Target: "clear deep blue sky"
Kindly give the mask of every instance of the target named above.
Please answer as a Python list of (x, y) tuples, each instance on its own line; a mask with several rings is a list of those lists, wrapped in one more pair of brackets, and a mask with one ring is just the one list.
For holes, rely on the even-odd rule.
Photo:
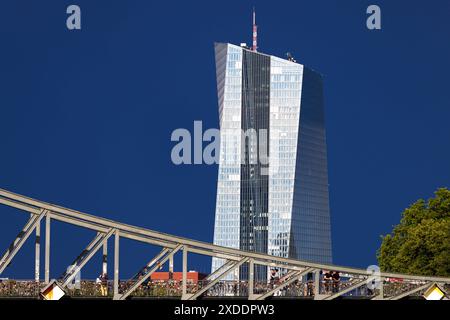
[[(170, 159), (172, 129), (193, 128), (193, 120), (202, 120), (205, 128), (218, 128), (218, 118), (213, 43), (217, 41), (236, 43), (251, 42), (251, 8), (256, 5), (260, 51), (281, 56), (290, 50), (298, 61), (324, 74), (334, 263), (364, 268), (376, 262), (375, 253), (382, 235), (399, 221), (401, 211), (418, 198), (431, 196), (436, 187), (450, 186), (450, 76), (450, 1), (246, 1), (238, 0), (216, 1), (48, 1), (5, 0), (0, 3), (0, 135), (1, 139), (0, 188), (113, 219), (199, 240), (212, 242), (217, 176), (217, 166), (174, 166)], [(53, 228), (52, 277), (57, 277), (87, 243), (93, 233), (55, 223)], [(125, 278), (150, 259), (152, 250), (125, 240), (122, 246), (122, 274)], [(1, 206), (0, 249), (6, 248), (28, 216)], [(33, 278), (33, 240), (29, 242), (4, 275), (25, 278)], [(377, 3), (382, 9), (382, 31), (369, 31), (366, 27), (366, 7)], [(66, 30), (66, 6), (78, 3), (82, 12), (82, 31)], [(192, 261), (191, 269), (209, 271), (208, 260), (198, 258)], [(85, 271), (91, 277), (99, 272), (99, 256)]]

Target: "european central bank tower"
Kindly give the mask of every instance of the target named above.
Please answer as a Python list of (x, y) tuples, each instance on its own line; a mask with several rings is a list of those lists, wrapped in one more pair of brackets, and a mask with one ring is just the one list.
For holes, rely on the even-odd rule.
[[(320, 74), (295, 61), (292, 57), (284, 59), (258, 52), (254, 49), (226, 43), (215, 43), (215, 54), (219, 112), (221, 137), (214, 234), (214, 244), (237, 249), (314, 262), (331, 263), (332, 259), (326, 144), (322, 78)], [(224, 278), (230, 280), (248, 280), (248, 266), (245, 264)], [(255, 281), (266, 281), (270, 275), (267, 267), (255, 266)], [(212, 273), (225, 263), (223, 259), (212, 258)]]

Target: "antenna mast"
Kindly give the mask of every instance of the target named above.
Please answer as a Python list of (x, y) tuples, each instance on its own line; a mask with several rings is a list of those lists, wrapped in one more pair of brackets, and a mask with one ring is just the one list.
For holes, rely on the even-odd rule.
[(255, 8), (253, 8), (253, 34), (252, 51), (256, 52), (258, 47), (257, 46), (257, 30), (256, 19), (256, 15)]

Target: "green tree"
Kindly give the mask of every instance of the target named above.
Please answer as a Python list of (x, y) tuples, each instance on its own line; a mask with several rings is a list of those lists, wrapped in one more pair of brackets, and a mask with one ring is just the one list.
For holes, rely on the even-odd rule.
[(427, 201), (420, 199), (408, 208), (403, 211), (400, 223), (394, 227), (392, 233), (382, 237), (382, 243), (377, 253), (378, 261), (382, 271), (435, 276), (450, 276), (450, 191), (446, 188), (440, 188), (435, 193), (435, 197), (431, 198)]

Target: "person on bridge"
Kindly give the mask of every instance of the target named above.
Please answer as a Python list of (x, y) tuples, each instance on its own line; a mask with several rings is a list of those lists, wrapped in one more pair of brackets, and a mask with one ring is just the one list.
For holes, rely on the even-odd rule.
[(277, 283), (278, 285), (279, 280), (278, 269), (276, 268), (272, 269), (271, 270), (270, 282), (272, 289)]
[(335, 293), (339, 292), (340, 282), (340, 276), (339, 272), (335, 271), (334, 273), (333, 271), (332, 278), (333, 284), (333, 288), (332, 292)]

